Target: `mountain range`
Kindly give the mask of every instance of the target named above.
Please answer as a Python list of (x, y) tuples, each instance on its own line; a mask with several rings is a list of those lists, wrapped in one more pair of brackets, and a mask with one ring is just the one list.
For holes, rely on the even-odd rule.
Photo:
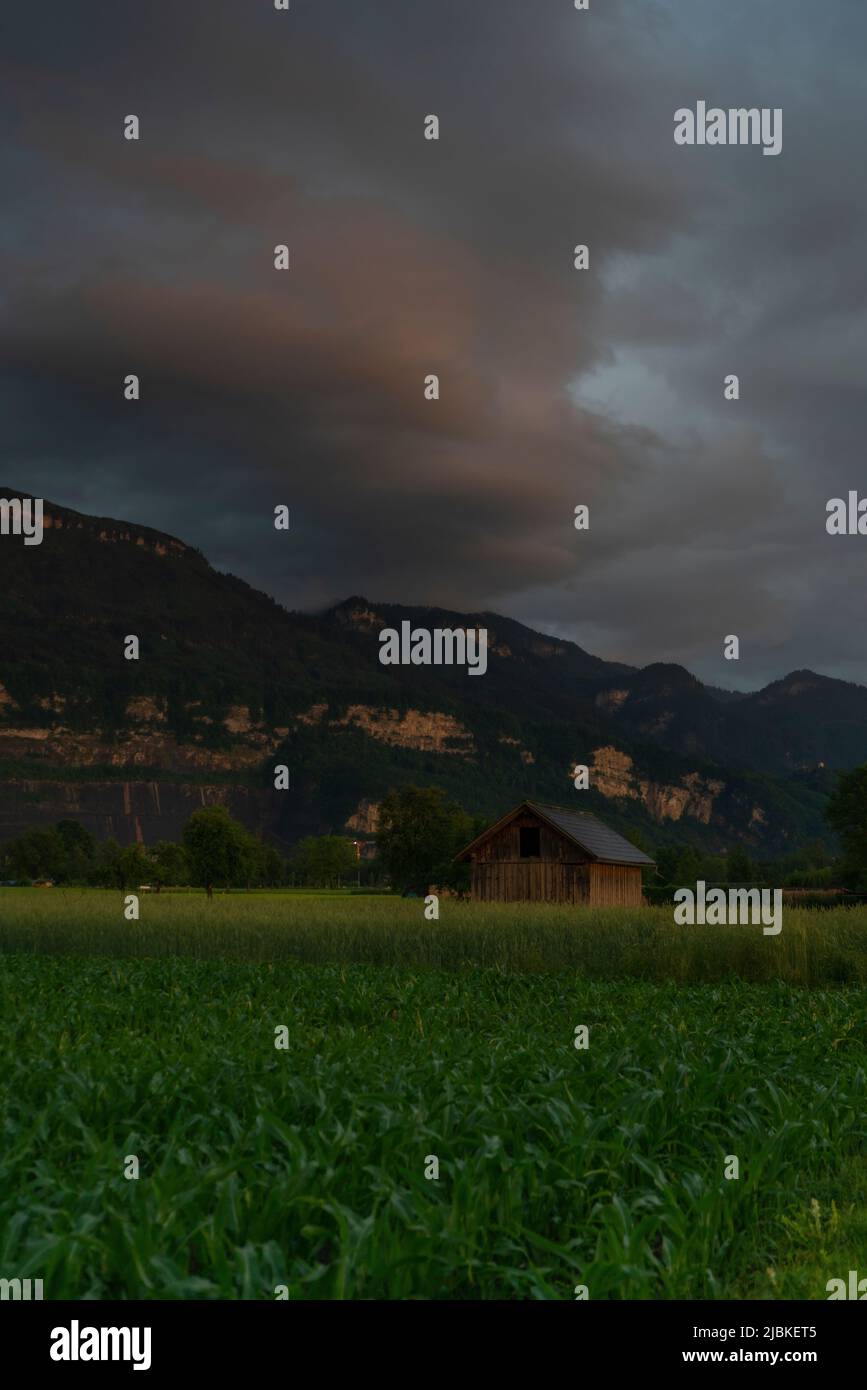
[[(678, 664), (656, 663), (641, 669), (597, 658), (569, 641), (539, 633), (503, 615), (406, 606), (354, 596), (317, 616), (289, 611), (237, 577), (215, 570), (198, 550), (169, 535), (129, 522), (90, 516), (45, 501), (43, 543), (25, 547), (20, 536), (0, 535), (0, 841), (31, 825), (73, 816), (97, 834), (127, 841), (177, 838), (186, 818), (198, 805), (219, 803), (287, 850), (303, 833), (343, 833), (368, 841), (376, 831), (378, 801), (391, 786), (409, 782), (442, 786), (471, 812), (495, 817), (525, 797), (590, 809), (610, 824), (655, 846), (678, 840), (717, 850), (739, 842), (772, 859), (813, 838), (830, 839), (822, 811), (836, 771), (867, 761), (867, 689), (804, 669), (748, 695), (705, 686)], [(462, 667), (381, 666), (378, 633), (405, 620), (424, 628), (486, 627), (488, 634), (488, 671), (475, 679)], [(577, 763), (590, 767), (590, 789), (575, 791), (570, 774)], [(274, 790), (274, 766), (289, 767), (289, 790)], [(139, 659), (124, 657), (129, 636), (139, 638)], [(8, 488), (2, 498), (28, 496)]]

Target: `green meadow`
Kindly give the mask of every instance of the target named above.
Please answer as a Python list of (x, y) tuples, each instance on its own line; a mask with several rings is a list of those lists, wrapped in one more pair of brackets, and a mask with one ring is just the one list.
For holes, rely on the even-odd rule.
[[(140, 921), (127, 922), (117, 892), (0, 889), (0, 1053), (4, 1072), (0, 1189), (0, 1276), (43, 1278), (46, 1298), (266, 1298), (285, 1285), (291, 1298), (570, 1299), (585, 1284), (591, 1299), (826, 1298), (826, 1282), (867, 1264), (867, 911), (788, 912), (779, 937), (764, 937), (760, 927), (674, 927), (670, 909), (588, 912), (442, 902), (439, 922), (425, 921), (421, 900), (281, 894), (142, 895)], [(139, 1179), (123, 1177), (129, 1155), (139, 1158)], [(729, 1155), (739, 1158), (739, 1178), (724, 1177)], [(575, 1049), (575, 1029), (589, 1029), (589, 1047)]]
[(123, 894), (106, 890), (70, 889), (0, 889), (0, 952), (129, 958), (176, 958), (262, 962), (346, 963), (451, 970), (473, 965), (525, 972), (573, 970), (593, 979), (713, 983), (734, 975), (753, 983), (778, 980), (801, 985), (867, 984), (867, 907), (784, 911), (780, 936), (764, 936), (761, 926), (676, 926), (671, 907), (631, 909), (577, 909), (535, 905), (479, 904), (442, 897), (438, 922), (425, 920), (423, 900), (332, 892), (229, 892), (207, 900), (202, 893), (169, 892), (140, 895), (140, 920), (126, 921)]

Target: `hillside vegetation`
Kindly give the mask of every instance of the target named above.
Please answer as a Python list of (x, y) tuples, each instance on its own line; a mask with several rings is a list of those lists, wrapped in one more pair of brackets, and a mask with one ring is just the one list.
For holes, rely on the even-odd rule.
[[(0, 546), (0, 772), (7, 788), (8, 835), (76, 813), (91, 830), (128, 841), (177, 837), (180, 812), (199, 796), (237, 807), (248, 823), (289, 845), (305, 834), (341, 833), (396, 785), (439, 784), (472, 814), (493, 818), (524, 797), (559, 803), (574, 796), (569, 774), (577, 762), (592, 769), (581, 803), (619, 829), (716, 850), (738, 839), (764, 857), (779, 855), (823, 834), (823, 808), (834, 770), (867, 760), (867, 690), (800, 671), (750, 696), (736, 696), (704, 686), (682, 668), (661, 662), (640, 670), (599, 659), (570, 641), (543, 635), (501, 615), (403, 606), (354, 597), (318, 616), (290, 612), (237, 577), (214, 570), (199, 552), (174, 538), (128, 522), (90, 517), (47, 503), (48, 525), (40, 547)], [(405, 621), (424, 627), (486, 627), (490, 650), (485, 677), (471, 680), (460, 667), (381, 666), (377, 633)], [(292, 768), (292, 797), (273, 795), (274, 764)], [(140, 659), (124, 660), (124, 641), (132, 633), (140, 640)], [(169, 790), (164, 811), (157, 791), (163, 778)], [(130, 784), (120, 801), (110, 784)]]

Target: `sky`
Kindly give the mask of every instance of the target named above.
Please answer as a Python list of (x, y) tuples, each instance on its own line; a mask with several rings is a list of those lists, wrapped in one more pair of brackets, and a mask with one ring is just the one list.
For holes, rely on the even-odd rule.
[[(866, 5), (860, 0), (596, 0), (582, 13), (568, 0), (294, 0), (281, 12), (270, 0), (48, 0), (8, 10), (0, 26), (0, 259), (0, 402), (6, 435), (0, 483), (90, 513), (135, 521), (176, 535), (291, 608), (317, 611), (348, 596), (506, 614), (614, 661), (681, 663), (710, 683), (750, 690), (803, 667), (867, 684), (864, 608), (867, 537), (826, 534), (827, 501), (867, 486), (867, 180), (864, 175)], [(697, 105), (782, 109), (783, 151), (674, 144), (674, 112)], [(126, 374), (140, 375), (141, 400), (124, 400)], [(273, 529), (276, 505), (290, 507), (290, 531)], [(573, 268), (575, 245), (590, 246), (590, 269)], [(140, 140), (123, 139), (126, 115), (139, 116)], [(724, 400), (724, 378), (739, 376), (740, 400)], [(590, 530), (574, 529), (576, 505), (590, 507)], [(740, 637), (740, 660), (723, 659), (728, 635)], [(440, 140), (424, 140), (426, 116), (439, 117)], [(289, 270), (274, 269), (277, 244), (289, 246)], [(440, 400), (424, 399), (430, 373), (440, 377)]]

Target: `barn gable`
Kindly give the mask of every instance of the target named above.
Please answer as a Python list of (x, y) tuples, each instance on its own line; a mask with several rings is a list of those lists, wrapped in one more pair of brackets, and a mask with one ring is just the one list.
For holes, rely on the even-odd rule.
[(528, 812), (546, 824), (582, 852), (581, 857), (602, 863), (652, 867), (656, 862), (592, 814), (532, 801), (526, 801), (519, 804), (462, 850), (455, 858), (460, 861), (472, 856), (479, 846), (505, 829), (512, 821)]
[(478, 901), (525, 901), (590, 905), (635, 906), (643, 904), (642, 869), (652, 867), (655, 862), (592, 814), (524, 800), (462, 850), (455, 859), (471, 861), (471, 895)]

